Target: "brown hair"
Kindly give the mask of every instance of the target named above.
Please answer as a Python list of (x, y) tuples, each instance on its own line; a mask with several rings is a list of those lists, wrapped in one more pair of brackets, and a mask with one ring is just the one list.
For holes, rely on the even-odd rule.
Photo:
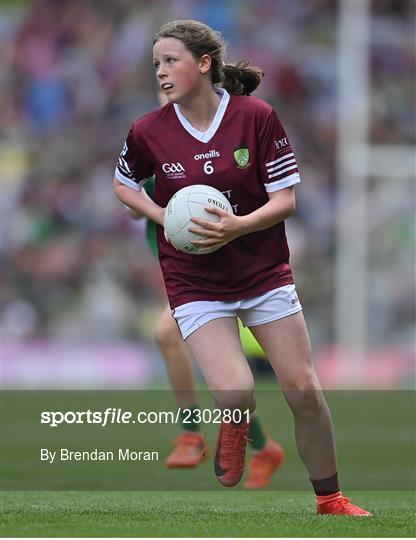
[(258, 87), (264, 74), (260, 68), (250, 65), (247, 61), (242, 61), (235, 64), (225, 64), (223, 59), (225, 54), (226, 43), (219, 32), (215, 31), (208, 26), (198, 21), (192, 20), (174, 20), (163, 25), (159, 31), (155, 35), (153, 41), (153, 45), (158, 41), (164, 38), (174, 38), (180, 40), (198, 61), (204, 54), (208, 54), (211, 58), (211, 79), (213, 84), (220, 84), (230, 93), (236, 95), (248, 95)]

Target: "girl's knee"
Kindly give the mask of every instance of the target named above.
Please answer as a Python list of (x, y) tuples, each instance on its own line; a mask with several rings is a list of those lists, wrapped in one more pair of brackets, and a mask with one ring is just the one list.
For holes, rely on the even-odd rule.
[(255, 409), (254, 386), (254, 381), (252, 380), (245, 380), (219, 383), (213, 391), (215, 401), (218, 407), (222, 409), (231, 409), (248, 410), (251, 412)]
[(283, 389), (285, 397), (294, 414), (309, 419), (317, 418), (327, 407), (319, 383), (316, 378), (316, 376), (303, 376), (297, 378), (292, 381), (288, 389)]
[(154, 334), (154, 337), (157, 344), (162, 350), (168, 347), (177, 346), (178, 342), (183, 341), (175, 321), (174, 321), (172, 317), (172, 321), (168, 320), (166, 317), (162, 317), (156, 326)]

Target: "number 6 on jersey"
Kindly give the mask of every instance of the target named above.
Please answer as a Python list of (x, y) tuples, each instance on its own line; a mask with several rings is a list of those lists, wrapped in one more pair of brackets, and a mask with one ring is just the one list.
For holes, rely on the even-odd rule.
[(203, 169), (205, 173), (210, 175), (211, 174), (214, 172), (214, 168), (213, 167), (211, 159), (210, 161), (205, 162), (204, 165)]

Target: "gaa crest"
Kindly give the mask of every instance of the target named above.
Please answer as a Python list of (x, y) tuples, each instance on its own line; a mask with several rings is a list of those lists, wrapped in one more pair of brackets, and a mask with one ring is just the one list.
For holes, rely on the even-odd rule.
[(243, 146), (234, 150), (234, 158), (237, 164), (238, 168), (246, 168), (249, 164), (249, 150), (247, 147)]

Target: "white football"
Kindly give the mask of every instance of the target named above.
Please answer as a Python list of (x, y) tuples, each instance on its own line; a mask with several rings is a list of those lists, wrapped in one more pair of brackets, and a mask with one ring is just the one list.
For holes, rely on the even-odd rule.
[[(218, 190), (208, 185), (193, 185), (181, 189), (171, 198), (166, 208), (164, 218), (164, 226), (166, 234), (171, 244), (178, 250), (191, 254), (199, 254), (200, 247), (191, 243), (194, 240), (204, 239), (203, 237), (188, 230), (192, 226), (197, 227), (197, 225), (191, 221), (191, 218), (196, 217), (213, 222), (219, 222), (219, 216), (209, 213), (204, 210), (205, 207), (214, 206), (231, 213), (233, 212), (231, 205), (227, 198)], [(204, 251), (204, 253), (211, 253), (220, 248), (215, 247), (208, 251)]]

